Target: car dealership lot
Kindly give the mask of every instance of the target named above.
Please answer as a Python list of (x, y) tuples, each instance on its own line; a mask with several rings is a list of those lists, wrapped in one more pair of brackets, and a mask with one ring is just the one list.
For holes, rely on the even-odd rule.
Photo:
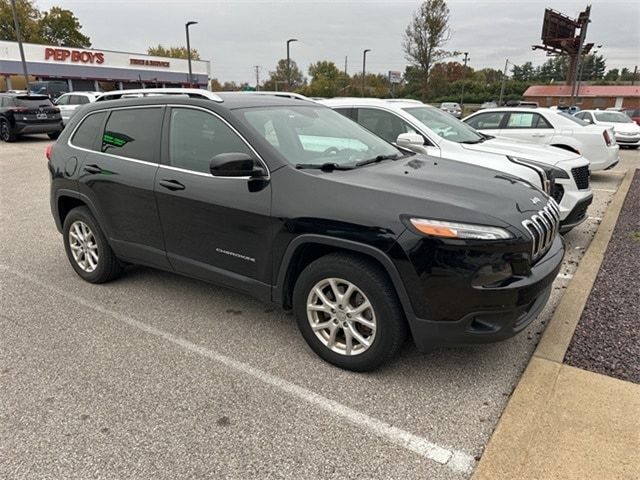
[(311, 352), (298, 332), (293, 316), (230, 290), (147, 268), (131, 268), (120, 280), (104, 285), (91, 285), (78, 278), (69, 265), (49, 210), (49, 182), (43, 150), (49, 142), (44, 136), (0, 146), (0, 212), (2, 223), (0, 250), (0, 478), (170, 478), (183, 477), (248, 478), (466, 478), (483, 449), (548, 320), (622, 178), (626, 166), (640, 164), (640, 152), (622, 150), (623, 162), (613, 170), (592, 175), (594, 201), (589, 210), (590, 219), (566, 235), (567, 255), (549, 303), (540, 317), (521, 335), (499, 344), (441, 350), (421, 355), (409, 343), (400, 357), (387, 367), (368, 375), (336, 370)]

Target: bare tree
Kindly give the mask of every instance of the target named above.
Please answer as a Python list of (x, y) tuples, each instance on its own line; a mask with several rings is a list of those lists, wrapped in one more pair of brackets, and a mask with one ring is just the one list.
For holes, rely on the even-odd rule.
[(426, 95), (430, 69), (435, 63), (445, 58), (458, 54), (458, 52), (450, 52), (442, 49), (452, 35), (448, 25), (450, 12), (444, 0), (426, 0), (414, 14), (411, 22), (406, 28), (404, 37), (403, 46), (406, 58), (412, 65), (418, 69), (422, 77), (423, 91)]

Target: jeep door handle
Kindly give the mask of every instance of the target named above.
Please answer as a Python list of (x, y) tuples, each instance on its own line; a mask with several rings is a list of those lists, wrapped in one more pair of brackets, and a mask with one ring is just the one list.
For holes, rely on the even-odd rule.
[(185, 186), (179, 182), (175, 180), (160, 180), (159, 183), (162, 187), (166, 188), (172, 191), (183, 190), (185, 189)]
[(88, 165), (84, 166), (84, 170), (89, 173), (94, 174), (99, 174), (103, 172), (103, 168), (102, 170), (98, 165), (92, 164), (93, 165)]

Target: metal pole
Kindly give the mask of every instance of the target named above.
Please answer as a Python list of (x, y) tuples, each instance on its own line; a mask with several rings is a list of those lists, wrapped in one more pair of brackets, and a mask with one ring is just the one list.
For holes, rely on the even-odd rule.
[(189, 29), (190, 26), (199, 23), (194, 21), (190, 21), (185, 24), (186, 35), (187, 49), (188, 66), (189, 74), (188, 79), (189, 87), (191, 87), (193, 83), (192, 67), (191, 56), (190, 44)]
[(633, 76), (631, 81), (631, 85), (634, 85), (635, 83), (636, 75), (637, 77), (638, 66), (636, 65), (634, 69), (634, 71)]
[(507, 70), (509, 61), (510, 60), (506, 59), (502, 82), (501, 87), (500, 96), (498, 104), (498, 106), (501, 106), (502, 104), (503, 97), (507, 75)]
[(11, 0), (12, 11), (17, 42), (18, 42), (21, 59), (25, 81), (25, 88), (27, 92), (27, 95), (29, 95), (28, 76), (28, 72), (24, 52), (20, 30), (19, 23), (16, 10), (15, 0)]
[[(587, 28), (590, 21), (589, 19), (590, 15), (590, 6), (587, 6), (583, 17), (581, 14), (581, 19), (582, 21), (580, 29), (579, 44), (577, 55), (577, 59), (580, 60), (582, 59), (582, 53), (585, 39), (586, 39)], [(570, 102), (569, 106), (573, 106), (575, 103), (578, 70), (577, 67), (573, 73), (571, 95)]]
[(287, 40), (286, 44), (287, 50), (287, 83), (286, 81), (287, 91), (291, 90), (290, 89), (290, 43), (295, 42), (298, 40), (294, 38)]
[(463, 107), (463, 103), (464, 93), (466, 74), (466, 70), (468, 58), (468, 52), (464, 52), (465, 57), (464, 60), (464, 65), (462, 83), (462, 87), (460, 104), (461, 108)]
[(259, 65), (255, 65), (254, 68), (255, 68), (256, 78), (256, 91), (259, 91), (259, 70), (260, 66)]
[(362, 85), (361, 96), (364, 97), (365, 95), (365, 85), (366, 65), (366, 54), (372, 50), (366, 48), (363, 52), (363, 62), (362, 81)]

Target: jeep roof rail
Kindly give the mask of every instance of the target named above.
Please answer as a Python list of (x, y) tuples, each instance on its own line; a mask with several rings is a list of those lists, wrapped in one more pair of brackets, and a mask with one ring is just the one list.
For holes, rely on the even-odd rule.
[(184, 95), (193, 98), (198, 98), (211, 100), (220, 103), (224, 102), (222, 98), (216, 94), (207, 90), (192, 88), (147, 88), (145, 89), (139, 89), (121, 90), (105, 92), (95, 100), (98, 101), (114, 100), (124, 98), (135, 98), (148, 96), (165, 95)]
[(303, 100), (310, 101), (314, 101), (308, 97), (301, 94), (291, 92), (271, 91), (243, 91), (241, 92), (233, 92), (235, 93), (239, 93), (251, 95), (267, 95), (288, 98)]

